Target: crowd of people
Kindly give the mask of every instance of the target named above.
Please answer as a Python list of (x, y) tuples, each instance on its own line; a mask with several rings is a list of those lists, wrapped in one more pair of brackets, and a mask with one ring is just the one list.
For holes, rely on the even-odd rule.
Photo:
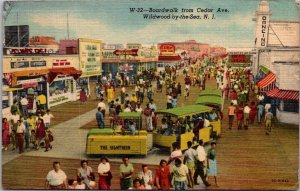
[(228, 128), (232, 129), (235, 116), (236, 116), (237, 126), (237, 130), (244, 129), (248, 130), (249, 125), (253, 125), (257, 117), (257, 123), (265, 126), (265, 131), (266, 135), (270, 134), (272, 127), (272, 121), (274, 117), (276, 109), (276, 105), (270, 102), (265, 100), (265, 97), (258, 87), (254, 83), (253, 77), (252, 73), (250, 69), (240, 68), (232, 68), (226, 71), (226, 78), (228, 83), (223, 89), (226, 99), (230, 99), (231, 104), (228, 108), (229, 125)]
[[(209, 179), (214, 177), (215, 185), (218, 186), (217, 181), (217, 176), (216, 143), (212, 141), (210, 149), (206, 152), (203, 145), (203, 141), (199, 139), (199, 145), (196, 150), (192, 148), (192, 142), (187, 142), (188, 148), (183, 154), (177, 142), (173, 143), (173, 151), (168, 160), (161, 159), (154, 171), (150, 170), (147, 164), (141, 164), (141, 170), (137, 172), (133, 164), (129, 160), (129, 156), (122, 156), (122, 163), (119, 167), (119, 175), (112, 173), (109, 160), (105, 157), (101, 157), (96, 173), (89, 165), (87, 160), (82, 160), (78, 169), (76, 169), (76, 174), (72, 177), (67, 177), (66, 173), (61, 169), (60, 162), (53, 162), (53, 169), (47, 173), (45, 187), (47, 189), (88, 189), (111, 190), (113, 179), (120, 179), (120, 190), (135, 190), (150, 189), (169, 190), (174, 187), (177, 190), (186, 190), (189, 188), (194, 188), (195, 185), (199, 185), (198, 180), (199, 175), (206, 187), (210, 186)], [(98, 181), (95, 180), (98, 176)]]
[(24, 152), (24, 146), (26, 150), (27, 149), (35, 149), (37, 150), (41, 147), (45, 148), (45, 152), (49, 151), (52, 147), (51, 143), (53, 140), (53, 135), (50, 130), (51, 124), (51, 119), (55, 117), (50, 113), (50, 109), (46, 110), (44, 102), (39, 101), (38, 108), (35, 113), (29, 112), (27, 107), (28, 101), (25, 94), (20, 101), (15, 101), (11, 108), (11, 116), (9, 119), (5, 118), (2, 119), (2, 150), (7, 151), (10, 147), (13, 151), (18, 148), (20, 154)]

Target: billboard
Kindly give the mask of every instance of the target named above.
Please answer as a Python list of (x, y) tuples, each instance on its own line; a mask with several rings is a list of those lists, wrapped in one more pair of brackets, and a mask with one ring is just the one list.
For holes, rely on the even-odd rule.
[(242, 54), (244, 55), (229, 55), (229, 62), (232, 63), (250, 63), (251, 61), (251, 57), (250, 55), (246, 55)]
[(28, 47), (29, 45), (29, 26), (27, 25), (18, 25), (14, 26), (5, 26), (5, 46), (8, 47)]
[(102, 67), (101, 48), (101, 42), (100, 40), (86, 39), (79, 39), (79, 69), (83, 72), (81, 76), (82, 77), (87, 77), (100, 75), (102, 71)]
[(174, 55), (175, 53), (175, 45), (171, 44), (161, 44), (159, 48), (160, 50), (160, 55)]

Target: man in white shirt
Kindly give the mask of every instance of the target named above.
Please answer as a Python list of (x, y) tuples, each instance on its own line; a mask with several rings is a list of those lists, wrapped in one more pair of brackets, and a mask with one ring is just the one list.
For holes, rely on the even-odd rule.
[(258, 102), (262, 102), (264, 99), (264, 95), (261, 93), (257, 96)]
[(103, 115), (104, 118), (105, 116), (106, 106), (104, 102), (104, 100), (105, 99), (101, 98), (99, 104), (98, 102), (98, 107), (96, 108), (99, 108), (100, 106), (101, 110), (101, 111)]
[(244, 114), (244, 128), (247, 129), (248, 129), (249, 120), (249, 116), (251, 109), (248, 105), (247, 103), (244, 108), (244, 112), (243, 110)]
[(168, 93), (167, 98), (167, 109), (173, 108), (172, 107), (172, 102), (173, 98), (170, 93), (169, 95)]
[(176, 158), (177, 158), (181, 159), (183, 155), (181, 150), (180, 150), (179, 146), (177, 142), (175, 142), (172, 144), (173, 150), (173, 151), (170, 156), (169, 159), (168, 164), (170, 164), (174, 165), (174, 162)]
[(131, 110), (129, 106), (127, 105), (123, 112), (131, 112)]
[(267, 113), (271, 108), (271, 104), (270, 103), (266, 103), (265, 106), (265, 113)]
[(23, 97), (20, 102), (21, 103), (22, 111), (23, 116), (29, 117), (28, 116), (28, 106), (27, 108), (28, 104), (28, 101), (26, 97), (27, 96), (23, 96)]
[(13, 126), (12, 129), (15, 130), (17, 129), (17, 124), (19, 119), (20, 121), (20, 115), (15, 112), (13, 112), (13, 113), (10, 119), (11, 119), (11, 122)]
[(204, 118), (204, 127), (209, 127), (210, 125), (210, 121), (208, 119)]
[(16, 132), (17, 144), (19, 148), (19, 154), (23, 153), (24, 151), (24, 144), (25, 132), (25, 128), (26, 130), (24, 123), (23, 124), (21, 120), (18, 120), (17, 124), (18, 124)]
[(67, 177), (65, 173), (65, 172), (60, 169), (60, 162), (54, 162), (53, 165), (53, 170), (49, 171), (46, 178), (46, 185), (45, 183), (46, 189), (54, 189), (52, 190), (59, 189), (66, 189), (67, 187)]
[(155, 112), (157, 109), (157, 107), (155, 103), (153, 103), (153, 99), (151, 99), (149, 105), (150, 109), (151, 109)]
[(199, 185), (197, 181), (198, 176), (199, 174), (201, 178), (203, 183), (207, 186), (207, 187), (211, 185), (206, 181), (206, 174), (205, 176), (204, 171), (207, 155), (203, 146), (203, 140), (199, 140), (199, 146), (198, 146), (196, 151), (197, 153), (197, 159), (196, 168), (194, 176), (194, 185)]
[(55, 117), (51, 114), (49, 108), (46, 112), (46, 114), (42, 117), (45, 124), (46, 129), (50, 128), (51, 118), (53, 118)]

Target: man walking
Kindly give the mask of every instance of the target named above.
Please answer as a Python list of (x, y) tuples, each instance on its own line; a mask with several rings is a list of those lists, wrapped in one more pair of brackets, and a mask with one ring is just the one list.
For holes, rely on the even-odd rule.
[(249, 121), (249, 116), (251, 109), (246, 102), (243, 112), (244, 112), (244, 128), (247, 129), (248, 129)]
[(229, 129), (231, 130), (233, 125), (234, 117), (236, 111), (236, 107), (234, 106), (232, 102), (231, 101), (231, 105), (228, 107), (228, 111), (229, 125)]
[(191, 179), (188, 171), (188, 167), (186, 165), (182, 164), (182, 161), (178, 158), (175, 159), (175, 164), (171, 169), (171, 180), (172, 180), (174, 176), (174, 182), (175, 190), (187, 190), (188, 188), (187, 186), (189, 185), (191, 188)]
[(22, 115), (28, 117), (28, 101), (25, 95), (24, 95), (21, 100), (20, 103), (21, 103), (22, 111)]
[(105, 117), (106, 107), (105, 102), (104, 104), (104, 100), (105, 99), (101, 98), (99, 103), (98, 104), (98, 109), (100, 106), (101, 110), (99, 111), (101, 111), (103, 115), (103, 119)]
[(266, 135), (269, 135), (271, 132), (272, 123), (271, 121), (273, 118), (273, 114), (268, 110), (266, 114), (265, 115), (265, 127)]
[(46, 114), (42, 117), (44, 121), (46, 129), (49, 129), (50, 128), (51, 118), (53, 118), (55, 117), (51, 114), (49, 108), (46, 112)]
[(98, 128), (103, 129), (104, 127), (104, 120), (103, 113), (101, 111), (101, 107), (98, 107), (98, 112), (96, 114), (96, 118), (98, 126)]
[(150, 104), (147, 104), (145, 110), (144, 108), (144, 112), (143, 112), (146, 117), (146, 126), (148, 131), (152, 131), (153, 130), (152, 121), (152, 111), (149, 105)]
[(264, 107), (262, 103), (263, 102), (259, 102), (257, 106), (258, 114), (258, 123), (261, 123), (262, 116), (263, 116)]
[(21, 120), (18, 120), (18, 124), (16, 132), (17, 143), (19, 148), (19, 154), (23, 153), (24, 151), (24, 143), (25, 131), (26, 129), (24, 123), (23, 124)]
[(207, 187), (210, 186), (209, 182), (206, 181), (206, 175), (204, 173), (205, 164), (207, 156), (207, 155), (203, 146), (203, 140), (199, 140), (199, 146), (198, 146), (196, 151), (198, 156), (196, 164), (196, 170), (194, 176), (194, 185), (200, 185), (196, 182), (199, 174), (202, 180), (202, 181)]
[(184, 165), (185, 163), (187, 167), (189, 172), (189, 175), (191, 179), (191, 188), (193, 188), (194, 179), (192, 178), (194, 178), (195, 166), (195, 162), (197, 154), (197, 153), (192, 147), (192, 143), (193, 142), (189, 141), (187, 142), (188, 150), (185, 151), (184, 156)]

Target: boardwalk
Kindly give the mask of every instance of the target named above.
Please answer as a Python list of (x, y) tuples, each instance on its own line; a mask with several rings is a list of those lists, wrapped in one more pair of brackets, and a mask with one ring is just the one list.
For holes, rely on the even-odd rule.
[[(229, 101), (225, 102), (224, 119), (222, 126), (222, 136), (217, 142), (218, 179), (219, 187), (212, 186), (207, 189), (251, 189), (294, 190), (298, 188), (298, 164), (299, 132), (298, 127), (290, 125), (278, 124), (270, 136), (266, 136), (263, 130), (256, 124), (249, 127), (249, 130), (227, 130), (227, 113), (226, 109)], [(73, 130), (81, 136), (80, 140), (74, 139), (71, 144), (63, 145), (64, 140), (62, 136), (57, 138), (55, 143), (53, 151), (46, 153), (42, 151), (36, 151), (28, 152), (18, 157), (16, 153), (9, 153), (15, 155), (15, 159), (8, 162), (3, 165), (3, 188), (8, 189), (29, 189), (31, 188), (40, 189), (44, 187), (44, 179), (47, 173), (50, 169), (54, 160), (61, 161), (63, 170), (67, 173), (68, 177), (74, 178), (76, 170), (79, 166), (81, 158), (87, 158), (84, 154), (84, 148), (85, 138), (82, 133), (87, 131), (78, 128), (89, 121), (93, 121), (93, 117), (82, 121), (78, 124), (74, 124)], [(142, 163), (157, 164), (161, 158), (167, 159), (168, 154), (162, 153), (155, 153), (147, 156), (147, 158), (132, 158), (131, 161), (140, 164), (135, 164), (136, 171), (139, 171)], [(113, 177), (113, 188), (118, 190), (119, 186), (118, 166), (121, 159), (114, 158), (112, 163)], [(196, 87), (192, 87), (191, 97), (187, 100), (179, 99), (178, 105), (190, 104), (194, 103), (199, 91)], [(154, 99), (160, 109), (165, 107), (165, 93), (155, 94)], [(64, 125), (60, 124), (53, 129), (58, 132), (65, 132), (66, 140), (72, 140), (72, 137), (67, 132), (69, 131), (63, 131)], [(95, 171), (99, 161), (95, 158), (89, 158), (91, 165)], [(216, 81), (210, 80), (207, 85), (209, 87), (213, 86)], [(58, 151), (57, 146), (63, 147)], [(154, 169), (153, 164), (150, 169)], [(213, 184), (213, 179), (209, 181)], [(198, 189), (203, 187), (195, 187)], [(51, 158), (54, 156), (58, 158)]]

